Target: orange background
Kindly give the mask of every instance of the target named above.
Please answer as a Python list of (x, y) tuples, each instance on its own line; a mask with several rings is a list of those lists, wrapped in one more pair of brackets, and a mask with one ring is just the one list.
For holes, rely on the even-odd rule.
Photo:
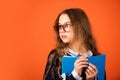
[(101, 53), (105, 53), (107, 55), (106, 66), (107, 76), (107, 80), (120, 80), (120, 69), (119, 71), (120, 65), (120, 58), (119, 54), (120, 39), (119, 31), (120, 23), (120, 1), (118, 0), (102, 0), (104, 1), (98, 0), (46, 0), (42, 1), (38, 0), (1, 0), (0, 3), (0, 80), (42, 80), (42, 78), (47, 58), (48, 54), (55, 46), (55, 37), (53, 29), (53, 25), (55, 20), (57, 16), (63, 9), (75, 7), (82, 8), (87, 14), (89, 18), (92, 25), (92, 27), (93, 33), (96, 39), (98, 48)]

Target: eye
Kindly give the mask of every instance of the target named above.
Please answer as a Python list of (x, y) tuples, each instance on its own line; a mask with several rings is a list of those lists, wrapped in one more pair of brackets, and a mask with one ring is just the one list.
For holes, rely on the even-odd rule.
[(60, 24), (58, 25), (59, 29), (59, 32), (64, 32), (62, 31), (67, 32), (69, 32), (71, 28), (71, 23), (66, 23), (62, 25)]
[(58, 25), (58, 28), (61, 29), (62, 29), (62, 26), (64, 25)]
[(67, 23), (66, 25), (65, 23), (63, 27), (65, 28), (69, 28), (71, 25)]
[(72, 25), (70, 24), (66, 24), (66, 27), (70, 27)]
[(58, 25), (58, 31), (61, 32), (62, 32), (62, 26)]

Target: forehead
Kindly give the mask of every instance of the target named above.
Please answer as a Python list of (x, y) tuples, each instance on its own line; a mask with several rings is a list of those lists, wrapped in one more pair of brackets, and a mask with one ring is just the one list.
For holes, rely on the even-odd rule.
[(61, 14), (59, 18), (59, 22), (57, 23), (62, 24), (63, 24), (67, 22), (70, 22), (70, 19), (68, 15), (66, 14)]

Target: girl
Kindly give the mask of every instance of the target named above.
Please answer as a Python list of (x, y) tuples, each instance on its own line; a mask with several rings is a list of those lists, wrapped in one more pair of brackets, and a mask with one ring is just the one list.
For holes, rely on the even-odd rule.
[[(95, 80), (98, 72), (97, 67), (92, 64), (87, 62), (87, 57), (98, 55), (99, 55), (99, 52), (98, 52), (96, 47), (95, 40), (92, 35), (90, 23), (87, 16), (83, 10), (76, 8), (70, 8), (72, 9), (67, 9), (60, 13), (57, 18), (54, 25), (54, 29), (56, 33), (57, 39), (57, 45), (55, 49), (51, 51), (48, 57), (48, 58), (44, 74), (44, 80)], [(61, 60), (63, 55), (72, 56), (77, 56), (81, 57), (77, 59), (74, 64), (74, 70), (69, 75), (61, 74), (61, 65), (62, 61)]]

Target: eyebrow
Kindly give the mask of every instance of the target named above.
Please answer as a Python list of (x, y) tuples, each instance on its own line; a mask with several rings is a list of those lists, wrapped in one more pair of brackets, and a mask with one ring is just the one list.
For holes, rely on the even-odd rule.
[(64, 24), (58, 23), (59, 25), (63, 25), (67, 23), (72, 23), (69, 21), (65, 22)]

